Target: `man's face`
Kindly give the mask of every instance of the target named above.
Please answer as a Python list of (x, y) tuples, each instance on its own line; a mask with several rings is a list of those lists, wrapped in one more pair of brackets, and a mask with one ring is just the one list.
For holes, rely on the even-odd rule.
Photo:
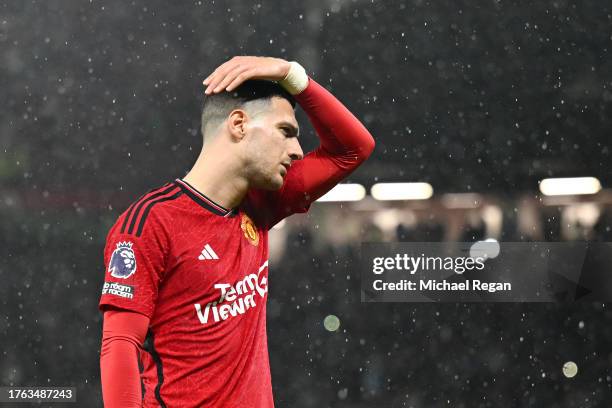
[(251, 118), (246, 127), (246, 136), (247, 142), (246, 149), (247, 160), (246, 173), (252, 187), (270, 190), (277, 190), (283, 185), (284, 179), (293, 161), (303, 159), (303, 153), (297, 137), (299, 129), (293, 108), (286, 99), (278, 97), (272, 97), (269, 103), (264, 105), (262, 111)]

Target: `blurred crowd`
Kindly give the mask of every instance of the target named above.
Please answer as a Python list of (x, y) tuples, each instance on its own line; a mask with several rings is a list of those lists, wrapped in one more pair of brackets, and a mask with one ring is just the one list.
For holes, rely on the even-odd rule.
[[(432, 215), (431, 211), (401, 208), (356, 210), (360, 205), (317, 204), (309, 216), (296, 216), (272, 232), (269, 316), (270, 352), (279, 406), (292, 406), (298, 395), (299, 406), (320, 406), (320, 401), (333, 401), (324, 406), (357, 407), (424, 407), (428, 406), (481, 407), (546, 406), (553, 407), (604, 406), (610, 395), (612, 355), (604, 341), (612, 335), (612, 329), (595, 321), (611, 319), (612, 314), (605, 304), (576, 303), (572, 304), (470, 304), (360, 303), (360, 242), (439, 242), (453, 235), (466, 242), (494, 238), (506, 241), (610, 240), (609, 224), (612, 207), (601, 207), (595, 220), (583, 211), (593, 211), (589, 206), (544, 208), (520, 201), (516, 212), (512, 206), (499, 214), (503, 220), (501, 229), (490, 209), (449, 210)], [(570, 381), (561, 374), (564, 361), (579, 361), (584, 370), (579, 378)], [(535, 229), (521, 230), (521, 220), (529, 211), (538, 216)], [(338, 316), (341, 323), (337, 331), (326, 331), (325, 317)], [(361, 240), (343, 238), (357, 233)]]

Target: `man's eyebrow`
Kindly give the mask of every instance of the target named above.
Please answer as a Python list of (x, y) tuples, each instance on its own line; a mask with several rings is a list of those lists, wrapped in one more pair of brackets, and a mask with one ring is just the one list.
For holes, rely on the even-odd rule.
[(292, 137), (299, 137), (299, 127), (297, 127), (290, 122), (285, 121), (281, 121), (277, 126), (280, 128), (286, 128), (290, 131), (289, 132)]

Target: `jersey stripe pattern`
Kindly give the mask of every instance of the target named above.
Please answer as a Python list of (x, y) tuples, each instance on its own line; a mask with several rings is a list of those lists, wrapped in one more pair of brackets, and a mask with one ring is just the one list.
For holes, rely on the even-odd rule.
[[(166, 201), (173, 200), (179, 197), (182, 193), (181, 189), (176, 184), (167, 184), (160, 188), (152, 190), (143, 196), (129, 207), (121, 228), (121, 233), (134, 234), (138, 237), (142, 235), (142, 232), (148, 215), (154, 205)], [(139, 217), (138, 228), (136, 229), (136, 224)]]

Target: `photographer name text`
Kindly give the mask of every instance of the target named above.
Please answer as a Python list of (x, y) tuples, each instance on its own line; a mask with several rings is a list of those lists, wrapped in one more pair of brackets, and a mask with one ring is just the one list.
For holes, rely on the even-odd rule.
[(381, 280), (374, 280), (372, 285), (374, 290), (379, 291), (484, 291), (492, 293), (500, 291), (512, 291), (511, 283), (505, 282), (486, 282), (479, 280), (467, 280), (460, 282), (452, 282), (445, 280), (437, 280), (431, 279), (427, 280), (421, 279), (418, 282), (404, 279), (396, 282), (385, 282)]

